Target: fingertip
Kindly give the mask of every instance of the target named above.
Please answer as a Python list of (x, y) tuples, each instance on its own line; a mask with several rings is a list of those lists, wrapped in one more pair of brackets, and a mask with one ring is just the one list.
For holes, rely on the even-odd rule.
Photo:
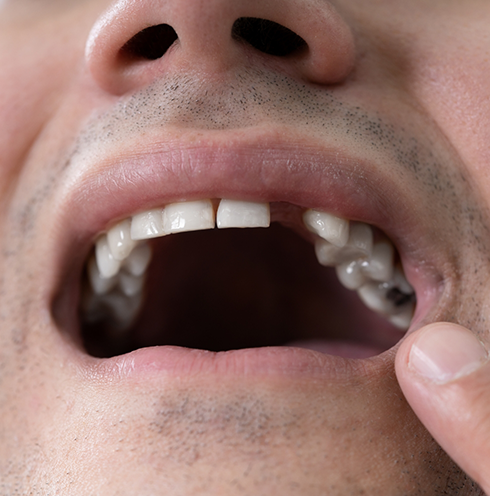
[(488, 352), (475, 333), (462, 326), (451, 323), (441, 322), (428, 325), (408, 334), (400, 345), (396, 358), (395, 364), (398, 381), (405, 398), (419, 419), (438, 443), (456, 463), (484, 488), (488, 486), (486, 461), (490, 459), (489, 438), (487, 434), (490, 430), (490, 405), (489, 396), (490, 374), (487, 366), (488, 360)]
[(444, 384), (472, 373), (477, 370), (488, 361), (488, 352), (474, 333), (462, 326), (452, 323), (440, 322), (428, 325), (411, 334), (401, 345), (397, 357), (397, 373), (404, 374), (410, 373), (415, 378), (438, 384)]
[(395, 367), (397, 376), (403, 376), (409, 373), (409, 368), (410, 352), (413, 344), (417, 337), (426, 327), (422, 327), (422, 328), (415, 331), (408, 333), (400, 343), (395, 359)]

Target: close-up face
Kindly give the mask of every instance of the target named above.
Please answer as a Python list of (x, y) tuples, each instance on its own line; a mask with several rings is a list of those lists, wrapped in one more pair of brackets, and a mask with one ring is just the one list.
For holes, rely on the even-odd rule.
[(319, 495), (480, 495), (480, 489), (438, 446), (407, 404), (395, 378), (394, 359), (402, 339), (425, 324), (443, 320), (468, 326), (488, 345), (490, 247), (490, 151), (490, 2), (483, 0), (1, 0), (0, 7), (0, 495)]

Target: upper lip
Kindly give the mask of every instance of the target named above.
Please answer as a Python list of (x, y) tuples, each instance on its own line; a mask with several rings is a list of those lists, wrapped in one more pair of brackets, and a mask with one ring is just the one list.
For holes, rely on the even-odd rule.
[(424, 234), (411, 198), (411, 193), (404, 185), (396, 182), (374, 163), (360, 157), (350, 156), (336, 147), (321, 147), (305, 138), (289, 139), (288, 135), (280, 138), (259, 127), (236, 136), (233, 131), (218, 134), (202, 132), (196, 137), (192, 132), (179, 132), (177, 137), (167, 133), (164, 138), (152, 136), (121, 144), (116, 152), (88, 163), (75, 156), (65, 172), (72, 177), (63, 193), (63, 206), (60, 210), (65, 239), (74, 239), (84, 247), (116, 220), (128, 217), (137, 212), (178, 201), (209, 198), (227, 198), (253, 201), (286, 202), (302, 207), (326, 211), (348, 219), (362, 221), (378, 227), (392, 239), (403, 256), (410, 259), (414, 238), (419, 242), (417, 249), (424, 252), (426, 263), (429, 247), (423, 246)]

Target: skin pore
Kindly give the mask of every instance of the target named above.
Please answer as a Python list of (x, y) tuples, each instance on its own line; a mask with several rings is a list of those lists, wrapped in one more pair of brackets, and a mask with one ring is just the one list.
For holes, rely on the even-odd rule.
[[(215, 353), (171, 347), (165, 353), (153, 348), (103, 360), (86, 353), (78, 323), (79, 279), (96, 235), (131, 214), (175, 201), (227, 197), (289, 204), (323, 210), (378, 226), (396, 244), (406, 273), (417, 294), (418, 305), (410, 332), (430, 322), (444, 320), (468, 326), (488, 345), (489, 215), (488, 143), (490, 127), (488, 100), (490, 6), (487, 1), (317, 0), (273, 1), (266, 9), (260, 2), (200, 1), (6, 0), (0, 3), (0, 145), (0, 227), (0, 494), (281, 495), (478, 495), (482, 492), (433, 440), (406, 403), (392, 368), (401, 334), (386, 339), (387, 352), (369, 359), (351, 360), (294, 348), (288, 354), (276, 348)], [(233, 21), (242, 16), (268, 18), (286, 26), (307, 40), (310, 52), (273, 57), (230, 37)], [(157, 61), (125, 56), (120, 48), (145, 27), (165, 23), (174, 27), (179, 39)]]

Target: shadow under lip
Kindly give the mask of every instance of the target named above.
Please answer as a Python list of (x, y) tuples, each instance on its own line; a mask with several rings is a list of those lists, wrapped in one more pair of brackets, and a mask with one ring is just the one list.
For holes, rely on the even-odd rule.
[(380, 347), (365, 345), (359, 343), (337, 340), (339, 341), (307, 340), (288, 343), (288, 346), (298, 347), (301, 348), (341, 357), (355, 359), (363, 359), (372, 357), (380, 354), (386, 350)]

